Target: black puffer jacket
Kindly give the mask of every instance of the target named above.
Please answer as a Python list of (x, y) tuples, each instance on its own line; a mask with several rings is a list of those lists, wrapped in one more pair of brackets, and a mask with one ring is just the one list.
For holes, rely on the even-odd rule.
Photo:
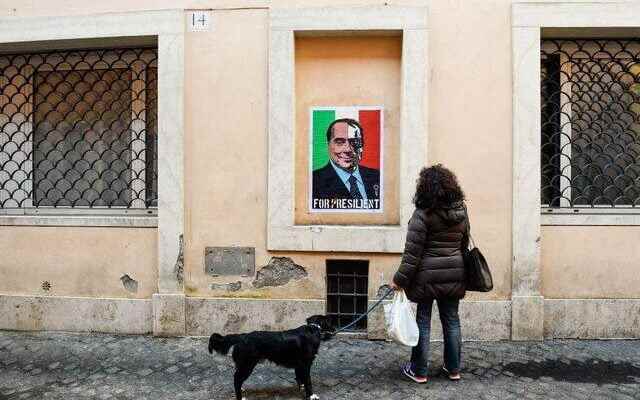
[(408, 299), (414, 302), (423, 302), (429, 298), (439, 299), (444, 298), (463, 298), (465, 294), (465, 279), (462, 249), (468, 247), (469, 221), (464, 203), (460, 202), (444, 208), (430, 210), (416, 209), (409, 222), (404, 252), (400, 266), (393, 279), (396, 284), (405, 289)]

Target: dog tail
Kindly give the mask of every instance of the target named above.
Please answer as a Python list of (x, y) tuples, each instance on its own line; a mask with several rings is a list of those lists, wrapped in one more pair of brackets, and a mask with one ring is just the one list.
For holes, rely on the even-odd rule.
[(239, 342), (240, 338), (240, 335), (231, 335), (223, 336), (219, 334), (215, 333), (210, 336), (208, 349), (209, 353), (213, 353), (214, 350), (218, 353), (226, 356), (232, 346)]

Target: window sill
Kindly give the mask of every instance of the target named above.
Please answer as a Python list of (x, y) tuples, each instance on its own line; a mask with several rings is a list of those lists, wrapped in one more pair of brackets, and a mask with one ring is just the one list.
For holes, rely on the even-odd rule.
[(155, 228), (159, 225), (157, 215), (150, 216), (112, 215), (66, 215), (60, 214), (58, 215), (0, 215), (0, 226), (57, 226), (80, 227), (120, 227), (143, 228)]
[(596, 213), (589, 213), (586, 211), (578, 214), (563, 212), (557, 212), (549, 213), (543, 212), (541, 215), (541, 225), (544, 226), (640, 226), (640, 214), (630, 213), (617, 213), (614, 211), (607, 213), (600, 212)]

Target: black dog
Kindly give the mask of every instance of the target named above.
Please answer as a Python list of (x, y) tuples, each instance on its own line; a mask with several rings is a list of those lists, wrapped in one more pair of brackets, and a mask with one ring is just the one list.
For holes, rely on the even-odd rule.
[(257, 331), (245, 334), (235, 334), (224, 336), (214, 333), (209, 340), (209, 353), (214, 351), (225, 356), (233, 346), (232, 356), (236, 367), (234, 378), (234, 385), (237, 400), (242, 400), (241, 389), (243, 383), (250, 376), (258, 362), (268, 360), (287, 368), (295, 369), (296, 381), (299, 386), (304, 385), (305, 391), (305, 399), (318, 399), (317, 395), (313, 394), (310, 374), (310, 370), (322, 340), (328, 340), (334, 330), (326, 316), (314, 315), (306, 320), (307, 324), (298, 328), (281, 332)]

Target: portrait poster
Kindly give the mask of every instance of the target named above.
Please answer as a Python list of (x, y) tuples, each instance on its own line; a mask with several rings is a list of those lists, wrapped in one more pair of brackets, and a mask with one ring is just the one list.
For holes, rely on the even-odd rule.
[(314, 107), (310, 108), (309, 197), (309, 211), (313, 213), (326, 212), (383, 213), (383, 107), (353, 106), (350, 107)]

